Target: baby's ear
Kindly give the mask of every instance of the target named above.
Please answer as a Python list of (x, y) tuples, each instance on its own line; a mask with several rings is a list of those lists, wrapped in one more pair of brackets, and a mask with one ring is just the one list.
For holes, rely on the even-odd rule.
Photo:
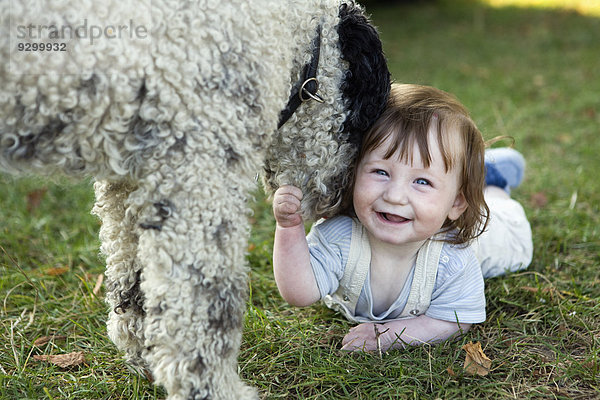
[(468, 204), (464, 195), (461, 191), (456, 197), (453, 205), (449, 213), (448, 218), (449, 219), (453, 221), (458, 219), (464, 212), (467, 208)]

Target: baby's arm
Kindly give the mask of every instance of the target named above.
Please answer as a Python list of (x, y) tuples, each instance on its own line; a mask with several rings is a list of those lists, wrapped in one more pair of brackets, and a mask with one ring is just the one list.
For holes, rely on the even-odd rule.
[(394, 321), (382, 324), (366, 323), (361, 324), (352, 328), (342, 341), (342, 350), (351, 351), (373, 351), (377, 350), (386, 351), (393, 348), (404, 348), (408, 345), (420, 345), (426, 343), (435, 343), (445, 341), (451, 337), (465, 332), (469, 329), (471, 324), (452, 322), (430, 318), (424, 315), (414, 318)]
[(290, 304), (299, 307), (311, 305), (320, 299), (320, 293), (310, 263), (310, 255), (306, 239), (303, 221), (299, 212), (302, 196), (301, 190), (293, 186), (282, 186), (275, 192), (273, 202), (273, 211), (277, 223), (275, 232), (273, 254), (273, 266), (275, 279), (281, 296)]

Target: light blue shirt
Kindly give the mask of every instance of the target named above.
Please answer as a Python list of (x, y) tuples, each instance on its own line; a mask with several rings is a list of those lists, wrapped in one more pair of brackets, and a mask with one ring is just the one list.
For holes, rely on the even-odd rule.
[[(445, 243), (442, 250), (430, 306), (425, 313), (428, 317), (448, 321), (466, 323), (481, 323), (486, 319), (485, 308), (484, 283), (480, 265), (470, 247), (459, 246)], [(322, 298), (337, 291), (344, 272), (350, 251), (352, 231), (352, 218), (343, 216), (339, 216), (327, 220), (323, 220), (314, 225), (307, 237), (311, 259), (311, 265)], [(368, 274), (357, 303), (355, 314), (369, 319), (375, 323), (396, 318), (401, 314), (408, 299), (412, 283), (414, 270), (414, 264), (398, 297), (387, 310), (377, 315), (373, 314), (373, 291), (378, 288), (370, 288), (370, 274)]]

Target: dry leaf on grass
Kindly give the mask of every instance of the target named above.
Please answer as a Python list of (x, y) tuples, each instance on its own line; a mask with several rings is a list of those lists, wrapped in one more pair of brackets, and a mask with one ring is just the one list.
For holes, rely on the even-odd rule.
[(552, 287), (539, 288), (535, 287), (523, 286), (519, 289), (536, 294), (541, 293), (548, 293), (553, 300), (555, 296), (555, 295), (563, 299), (564, 297), (556, 288)]
[(45, 270), (45, 274), (49, 276), (59, 276), (64, 274), (68, 272), (70, 268), (67, 266), (61, 266), (59, 267), (55, 267), (49, 268)]
[(547, 195), (543, 192), (535, 192), (537, 193), (533, 193), (530, 197), (530, 202), (534, 208), (544, 208), (548, 203), (548, 199)]
[(479, 342), (474, 343), (470, 342), (462, 347), (467, 353), (465, 358), (464, 367), (465, 371), (469, 374), (475, 375), (486, 376), (490, 371), (491, 365), (491, 361), (484, 353)]
[(27, 195), (27, 211), (30, 213), (35, 210), (39, 207), (43, 198), (47, 191), (47, 188), (42, 188), (29, 192)]
[(54, 355), (34, 355), (33, 357), (35, 360), (49, 362), (56, 365), (61, 368), (71, 368), (85, 363), (85, 357), (83, 352), (71, 352), (73, 353)]
[(57, 340), (64, 340), (68, 337), (67, 336), (59, 335), (55, 335), (51, 336), (44, 336), (39, 338), (35, 340), (33, 344), (38, 347), (44, 346), (45, 345), (52, 341)]
[(103, 274), (99, 274), (96, 281), (95, 285), (92, 292), (96, 296), (98, 296), (100, 292), (103, 283), (104, 277), (104, 275)]

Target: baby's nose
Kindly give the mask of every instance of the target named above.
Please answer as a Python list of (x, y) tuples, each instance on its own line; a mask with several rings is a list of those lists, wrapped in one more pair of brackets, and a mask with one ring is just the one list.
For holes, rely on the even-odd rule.
[(408, 200), (408, 193), (407, 189), (405, 185), (399, 182), (392, 182), (387, 187), (383, 197), (385, 201), (394, 204), (406, 204)]

